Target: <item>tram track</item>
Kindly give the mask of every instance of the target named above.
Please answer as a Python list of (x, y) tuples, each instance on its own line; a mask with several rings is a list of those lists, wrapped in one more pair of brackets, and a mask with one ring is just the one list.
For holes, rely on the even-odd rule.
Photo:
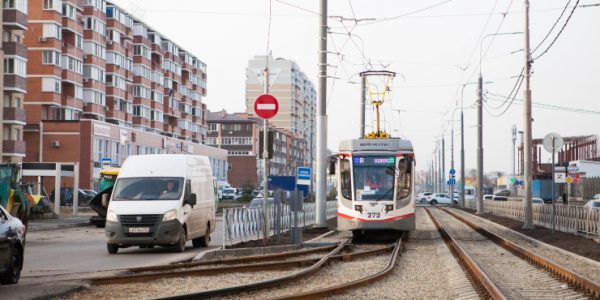
[[(187, 265), (183, 268), (167, 268), (162, 266), (140, 269), (136, 269), (130, 273), (91, 279), (87, 289), (67, 295), (60, 299), (93, 299), (109, 295), (114, 298), (119, 298), (126, 295), (127, 291), (154, 291), (141, 293), (135, 297), (148, 298), (166, 297), (161, 299), (186, 299), (221, 298), (230, 295), (252, 294), (259, 293), (270, 287), (288, 287), (288, 282), (296, 282), (323, 275), (320, 270), (329, 268), (336, 265), (345, 265), (363, 261), (372, 260), (369, 257), (391, 252), (396, 258), (402, 246), (401, 242), (393, 244), (373, 245), (352, 244), (350, 238), (338, 245), (325, 254), (317, 254), (324, 251), (325, 247), (321, 247), (320, 251), (302, 251), (303, 255), (312, 255), (312, 257), (296, 257), (289, 255), (261, 255), (258, 262), (251, 262), (251, 258), (217, 259), (193, 266)], [(361, 282), (356, 282), (346, 287), (337, 287), (333, 290), (327, 291), (321, 291), (317, 293), (338, 293), (354, 285), (367, 284), (370, 279), (366, 279)], [(176, 288), (184, 282), (189, 282), (182, 288)], [(267, 294), (264, 298), (273, 297), (274, 294)], [(193, 283), (203, 282), (205, 287)], [(245, 272), (249, 276), (242, 276)], [(315, 298), (309, 294), (308, 298)], [(292, 270), (302, 268), (297, 271)], [(300, 293), (290, 293), (295, 295)], [(273, 288), (277, 290), (282, 288)]]
[(458, 215), (446, 209), (426, 210), (433, 222), (438, 226), (438, 230), (455, 256), (460, 260), (472, 279), (483, 288), (484, 293), (487, 297), (498, 299), (563, 298), (577, 299), (600, 298), (600, 286), (592, 281), (532, 252), (521, 247), (516, 244), (488, 231)]

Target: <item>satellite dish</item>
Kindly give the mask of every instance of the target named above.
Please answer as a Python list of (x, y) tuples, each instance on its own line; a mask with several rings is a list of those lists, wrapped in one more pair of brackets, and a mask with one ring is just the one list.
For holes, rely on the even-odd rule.
[(545, 150), (551, 153), (555, 152), (561, 148), (564, 144), (563, 138), (558, 134), (556, 133), (548, 133), (544, 138), (543, 142), (543, 146)]

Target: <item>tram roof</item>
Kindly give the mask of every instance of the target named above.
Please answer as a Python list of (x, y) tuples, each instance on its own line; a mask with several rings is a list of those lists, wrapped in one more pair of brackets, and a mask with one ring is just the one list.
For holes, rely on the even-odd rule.
[(408, 151), (412, 152), (413, 148), (412, 144), (409, 140), (405, 140), (397, 138), (393, 138), (391, 139), (365, 139), (345, 140), (340, 142), (339, 151), (361, 151), (376, 150), (387, 151)]

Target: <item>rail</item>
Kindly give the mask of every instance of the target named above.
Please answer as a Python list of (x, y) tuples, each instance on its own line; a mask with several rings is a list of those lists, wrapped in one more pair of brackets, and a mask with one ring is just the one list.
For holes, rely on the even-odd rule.
[[(556, 230), (569, 233), (580, 234), (590, 237), (591, 236), (600, 237), (600, 209), (586, 208), (582, 206), (556, 204)], [(494, 201), (488, 200), (484, 202), (484, 212), (492, 214), (507, 217), (515, 220), (524, 221), (524, 208), (522, 202), (510, 201)], [(537, 204), (533, 206), (533, 221), (535, 225), (552, 229), (552, 206)], [(465, 200), (465, 208), (476, 209), (476, 200)]]
[[(258, 208), (228, 208), (223, 210), (223, 247), (237, 243), (252, 240), (257, 240), (263, 238), (262, 227), (264, 223), (263, 207)], [(299, 225), (303, 227), (315, 224), (316, 208), (315, 203), (303, 203), (303, 209), (299, 214)], [(292, 225), (292, 213), (288, 204), (281, 204), (280, 223), (280, 227), (282, 232), (289, 230)], [(269, 236), (274, 235), (275, 231), (275, 208), (272, 204), (268, 209), (269, 219)], [(326, 205), (326, 214), (328, 219), (335, 217), (337, 209), (337, 201), (327, 201)]]

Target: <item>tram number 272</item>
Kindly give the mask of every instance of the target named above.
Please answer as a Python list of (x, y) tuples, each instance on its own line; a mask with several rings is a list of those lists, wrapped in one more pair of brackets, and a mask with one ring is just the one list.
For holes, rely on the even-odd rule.
[(381, 218), (381, 214), (378, 212), (368, 212), (367, 215), (368, 218)]

